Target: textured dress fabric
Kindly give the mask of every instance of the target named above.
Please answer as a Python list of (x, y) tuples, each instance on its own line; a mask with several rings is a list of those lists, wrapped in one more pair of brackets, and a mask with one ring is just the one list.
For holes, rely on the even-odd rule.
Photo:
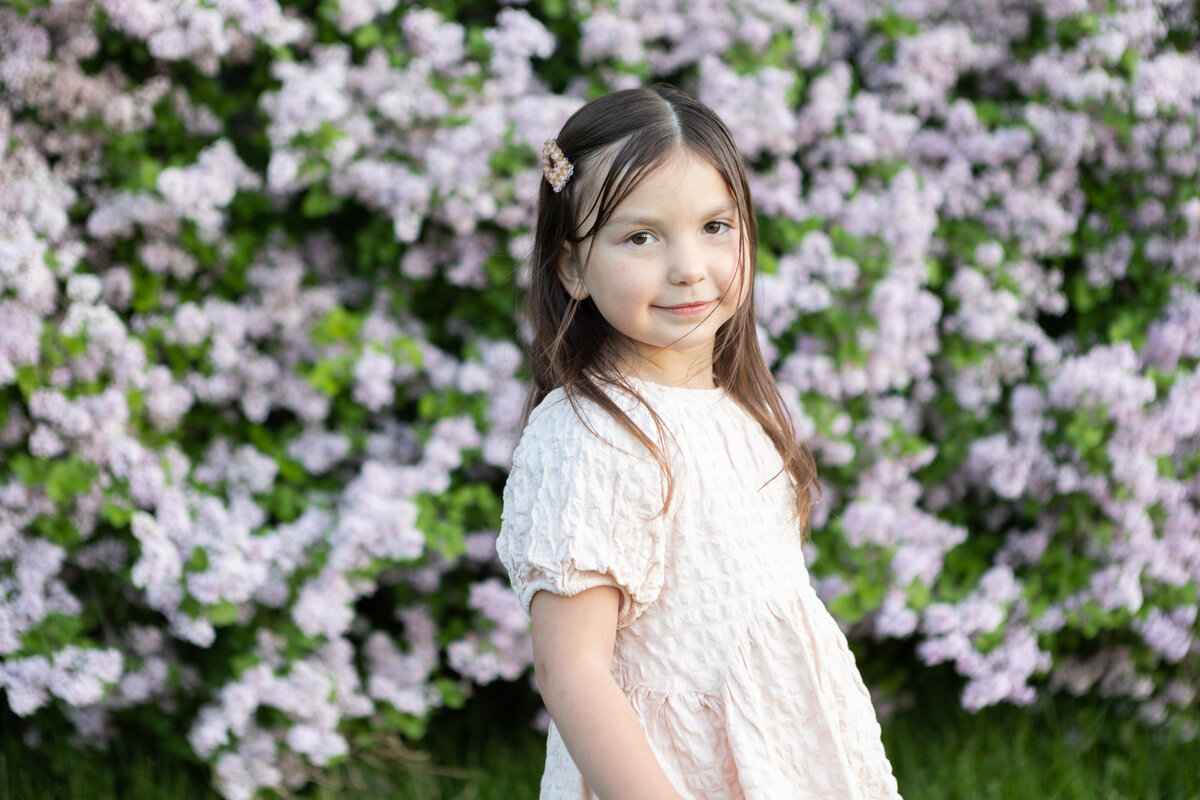
[[(674, 388), (633, 379), (629, 382), (664, 421), (675, 490), (669, 509), (662, 515), (664, 476), (647, 450), (603, 410), (585, 400), (579, 402), (586, 426), (559, 388), (533, 411), (517, 448), (505, 492), (498, 552), (526, 612), (537, 590), (568, 596), (602, 585), (618, 588), (620, 599), (612, 672), (639, 718), (658, 761), (681, 795), (690, 800), (872, 800), (899, 797), (872, 704), (844, 635), (810, 585), (794, 511), (794, 493), (777, 452), (759, 424), (724, 390)], [(552, 722), (540, 795), (543, 800), (587, 800), (593, 797)], [(625, 393), (612, 388), (608, 394), (656, 442), (658, 431), (645, 407)]]

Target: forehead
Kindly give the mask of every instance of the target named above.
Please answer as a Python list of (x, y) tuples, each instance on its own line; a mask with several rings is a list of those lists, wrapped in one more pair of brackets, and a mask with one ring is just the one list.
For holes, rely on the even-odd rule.
[(706, 209), (735, 202), (724, 178), (719, 170), (707, 160), (689, 150), (683, 149), (674, 153), (665, 161), (647, 174), (617, 206), (614, 215), (652, 205), (660, 212), (687, 213), (695, 207)]
[[(679, 148), (639, 179), (637, 185), (614, 206), (607, 210), (605, 229), (615, 224), (659, 222), (665, 217), (694, 221), (691, 217), (709, 217), (737, 213), (738, 201), (733, 195), (719, 169), (702, 156), (687, 148)], [(578, 212), (581, 216), (576, 228), (577, 234), (582, 236), (597, 232), (592, 230), (599, 212), (598, 197), (606, 169), (592, 169), (592, 176), (599, 176), (589, 185), (580, 186), (583, 191)], [(611, 176), (614, 185), (619, 185), (623, 175), (618, 173)]]
[[(614, 148), (599, 155), (587, 168), (575, 188), (576, 193), (570, 202), (575, 208), (575, 236), (586, 236), (596, 232), (592, 230), (597, 214), (603, 212), (610, 222), (614, 212), (640, 199), (645, 200), (653, 188), (678, 186), (678, 178), (692, 165), (707, 178), (703, 193), (710, 197), (719, 193), (720, 200), (733, 199), (735, 205), (737, 199), (730, 196), (727, 183), (712, 163), (685, 145), (672, 151), (658, 164), (641, 177), (636, 186), (615, 206), (611, 205), (604, 209), (600, 207), (600, 195), (606, 183), (618, 188), (631, 167), (612, 163), (621, 148)], [(605, 204), (611, 204), (613, 199), (607, 199)]]

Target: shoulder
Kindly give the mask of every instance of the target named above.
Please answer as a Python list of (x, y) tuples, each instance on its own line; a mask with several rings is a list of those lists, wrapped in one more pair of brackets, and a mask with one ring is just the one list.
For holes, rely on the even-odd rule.
[[(562, 388), (556, 388), (549, 393), (530, 414), (514, 456), (514, 464), (524, 455), (534, 450), (543, 451), (549, 449), (567, 450), (574, 453), (599, 451), (609, 449), (639, 458), (649, 455), (645, 447), (632, 432), (607, 410), (588, 398), (577, 396), (571, 399)], [(612, 392), (606, 393), (640, 430), (646, 431), (635, 404), (628, 396)]]
[(604, 409), (590, 401), (578, 399), (576, 404), (556, 389), (532, 413), (515, 451), (503, 493), (502, 538), (508, 540), (522, 532), (555, 537), (561, 529), (627, 528), (655, 517), (662, 510), (662, 483), (658, 465), (649, 450)]

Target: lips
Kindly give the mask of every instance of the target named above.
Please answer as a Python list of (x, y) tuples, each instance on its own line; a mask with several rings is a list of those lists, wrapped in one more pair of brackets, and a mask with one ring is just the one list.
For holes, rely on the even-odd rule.
[(681, 316), (692, 316), (706, 313), (716, 304), (715, 300), (686, 303), (669, 306), (656, 306), (656, 308)]

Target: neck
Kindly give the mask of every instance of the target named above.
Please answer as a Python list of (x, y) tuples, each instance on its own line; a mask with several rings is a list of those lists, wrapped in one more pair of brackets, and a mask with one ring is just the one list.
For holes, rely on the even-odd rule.
[(715, 387), (711, 353), (707, 359), (681, 358), (684, 354), (671, 351), (660, 351), (652, 357), (644, 354), (632, 354), (620, 362), (620, 372), (653, 383), (692, 389), (711, 389)]

